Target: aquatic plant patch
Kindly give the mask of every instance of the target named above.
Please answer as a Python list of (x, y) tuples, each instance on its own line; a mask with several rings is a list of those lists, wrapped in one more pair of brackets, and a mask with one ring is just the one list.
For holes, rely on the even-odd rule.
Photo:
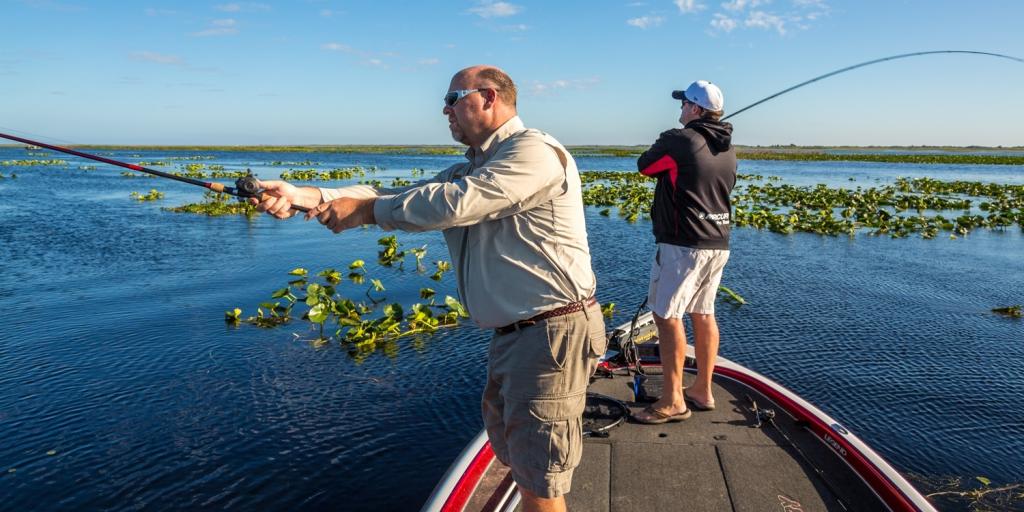
[[(945, 230), (953, 238), (966, 235), (974, 229), (1005, 229), (1016, 224), (1024, 230), (1024, 186), (961, 181), (945, 181), (928, 178), (898, 178), (894, 184), (878, 187), (848, 189), (820, 185), (799, 187), (782, 183), (770, 176), (765, 184), (761, 175), (739, 175), (741, 182), (732, 193), (734, 211), (731, 221), (733, 226), (748, 226), (780, 233), (806, 232), (827, 235), (854, 235), (860, 231), (897, 238), (917, 233), (926, 238), (933, 238)], [(611, 207), (616, 208), (620, 217), (631, 222), (648, 217), (653, 195), (654, 181), (636, 172), (591, 171), (582, 173), (584, 203), (588, 205), (602, 207), (598, 214), (609, 217)]]
[(131, 192), (130, 197), (135, 200), (141, 202), (146, 202), (158, 200), (164, 198), (165, 194), (155, 189), (150, 189), (149, 193), (143, 194), (138, 193), (140, 192)]
[(237, 215), (245, 215), (248, 217), (253, 217), (259, 214), (255, 206), (245, 201), (239, 201), (235, 198), (227, 194), (209, 191), (204, 193), (204, 200), (199, 203), (192, 203), (175, 207), (164, 208), (165, 210), (178, 213), (191, 213), (212, 216)]
[[(297, 317), (316, 326), (318, 336), (311, 341), (318, 347), (333, 340), (359, 353), (365, 353), (396, 339), (417, 334), (432, 333), (441, 328), (458, 326), (460, 319), (468, 318), (468, 313), (459, 301), (449, 296), (438, 303), (434, 289), (420, 288), (419, 297), (424, 301), (406, 307), (394, 302), (386, 304), (386, 288), (381, 279), (368, 276), (364, 260), (354, 260), (348, 266), (349, 272), (346, 280), (341, 271), (331, 268), (312, 274), (304, 268), (296, 268), (288, 273), (292, 278), (286, 286), (273, 292), (269, 301), (260, 304), (254, 316), (244, 317), (241, 307), (225, 311), (225, 322), (234, 325), (245, 323), (265, 328), (272, 328), (284, 325), (294, 320), (293, 310), (296, 305), (304, 305), (307, 309)], [(426, 246), (402, 251), (395, 236), (383, 237), (379, 242), (383, 248), (378, 257), (381, 267), (392, 267), (402, 273), (404, 256), (411, 253), (416, 259), (416, 273), (422, 275), (426, 271), (421, 261), (426, 255)]]

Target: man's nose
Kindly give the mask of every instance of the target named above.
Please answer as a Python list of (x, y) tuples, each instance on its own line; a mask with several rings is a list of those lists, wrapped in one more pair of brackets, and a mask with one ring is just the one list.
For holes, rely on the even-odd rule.
[(442, 114), (446, 116), (450, 116), (453, 111), (452, 107), (445, 105), (442, 109)]

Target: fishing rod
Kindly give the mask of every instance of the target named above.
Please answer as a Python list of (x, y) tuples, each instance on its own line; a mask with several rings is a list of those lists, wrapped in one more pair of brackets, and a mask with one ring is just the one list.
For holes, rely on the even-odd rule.
[[(5, 138), (11, 140), (89, 159), (181, 182), (203, 187), (219, 193), (225, 193), (242, 199), (249, 198), (256, 198), (262, 201), (271, 197), (260, 189), (257, 178), (250, 174), (237, 179), (233, 188), (217, 182), (207, 182), (177, 175), (149, 168), (75, 150), (3, 133), (0, 133), (0, 138)], [(308, 212), (308, 208), (293, 204), (290, 208), (302, 212)]]
[(1007, 59), (1019, 62), (1024, 64), (1024, 59), (1007, 55), (995, 53), (978, 51), (958, 50), (935, 50), (903, 54), (886, 57), (865, 62), (843, 68), (811, 79), (793, 86), (771, 95), (745, 107), (722, 118), (723, 121), (770, 100), (794, 90), (829, 77), (859, 68), (874, 64), (897, 59), (934, 54), (964, 54), (981, 55)]

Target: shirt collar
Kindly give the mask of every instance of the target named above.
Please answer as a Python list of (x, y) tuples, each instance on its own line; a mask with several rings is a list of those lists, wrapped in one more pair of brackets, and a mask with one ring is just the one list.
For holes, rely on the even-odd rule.
[(466, 158), (476, 167), (481, 165), (493, 156), (502, 142), (509, 137), (525, 128), (524, 124), (518, 116), (513, 116), (490, 135), (481, 146), (480, 152), (471, 147), (466, 152)]

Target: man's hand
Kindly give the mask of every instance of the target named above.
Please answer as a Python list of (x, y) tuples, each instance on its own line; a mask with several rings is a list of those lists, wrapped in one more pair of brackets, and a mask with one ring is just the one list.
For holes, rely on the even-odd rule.
[(332, 201), (323, 203), (308, 211), (304, 220), (309, 220), (315, 217), (320, 223), (335, 233), (339, 232), (366, 224), (376, 224), (373, 209), (375, 198), (361, 199), (342, 197)]
[(285, 219), (294, 215), (295, 211), (291, 210), (292, 205), (300, 199), (300, 189), (284, 181), (271, 180), (269, 181), (259, 181), (257, 185), (263, 190), (263, 194), (262, 198), (249, 198), (248, 201), (256, 206), (257, 211), (265, 212), (279, 219)]

